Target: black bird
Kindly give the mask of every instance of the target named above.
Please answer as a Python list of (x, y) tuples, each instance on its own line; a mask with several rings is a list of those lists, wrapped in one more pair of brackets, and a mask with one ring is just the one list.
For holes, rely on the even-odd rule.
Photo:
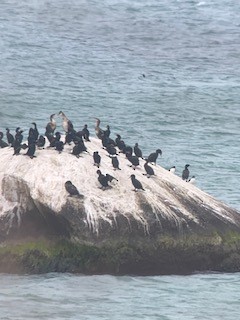
[(117, 155), (117, 151), (115, 147), (111, 144), (108, 144), (106, 148), (107, 153), (108, 151), (109, 156), (113, 156)]
[(31, 141), (28, 145), (28, 149), (26, 154), (24, 155), (27, 155), (32, 159), (37, 156), (33, 155), (35, 154), (36, 148), (36, 143), (35, 141)]
[(135, 157), (136, 155), (138, 158), (142, 158), (143, 160), (142, 152), (138, 145), (138, 143), (135, 143), (134, 150)]
[(44, 147), (46, 140), (44, 136), (42, 135), (40, 135), (38, 139), (36, 144), (38, 148), (44, 148)]
[(13, 147), (14, 143), (14, 137), (10, 132), (9, 128), (6, 128), (6, 133), (8, 144)]
[(73, 126), (72, 122), (70, 121), (62, 111), (60, 111), (59, 114), (60, 117), (61, 115), (62, 119), (62, 126), (64, 130), (66, 133), (74, 129)]
[(16, 128), (15, 141), (17, 140), (19, 143), (22, 143), (23, 139), (23, 134), (22, 136), (23, 130), (19, 129), (21, 128), (19, 127)]
[(67, 192), (68, 192), (70, 197), (75, 196), (81, 198), (83, 198), (83, 195), (79, 193), (79, 192), (75, 186), (73, 185), (71, 181), (66, 181), (65, 184), (65, 188)]
[(101, 160), (101, 156), (99, 155), (98, 151), (95, 151), (93, 154), (94, 165), (98, 167), (99, 168)]
[(61, 138), (61, 133), (60, 132), (56, 132), (54, 137), (53, 135), (52, 138), (52, 139), (50, 143), (50, 147), (54, 147), (55, 149), (57, 142), (59, 142)]
[(4, 148), (9, 146), (6, 142), (2, 140), (3, 138), (3, 132), (0, 132), (0, 148)]
[(33, 126), (34, 127), (29, 129), (29, 136), (31, 131), (31, 134), (35, 140), (36, 141), (38, 140), (39, 134), (36, 123), (34, 122), (32, 124)]
[(148, 161), (146, 161), (144, 165), (144, 168), (146, 172), (147, 173), (142, 175), (146, 175), (149, 179), (151, 177), (149, 176), (155, 175), (153, 168), (148, 165)]
[(76, 140), (75, 139), (76, 133), (76, 131), (72, 129), (70, 130), (66, 133), (65, 140), (65, 144), (69, 144), (70, 145), (72, 141)]
[(74, 141), (75, 145), (73, 148), (72, 153), (74, 155), (78, 158), (80, 157), (80, 153), (85, 152), (83, 151), (88, 152), (86, 146), (85, 146), (83, 141)]
[(30, 128), (29, 131), (27, 141), (28, 139), (28, 144), (30, 144), (34, 142), (34, 144), (37, 140), (36, 139), (36, 134), (34, 130), (34, 128)]
[(64, 147), (64, 143), (60, 140), (58, 141), (56, 141), (55, 144), (55, 150), (56, 150), (60, 153), (63, 151)]
[(98, 180), (102, 187), (100, 187), (104, 190), (109, 187), (110, 187), (108, 184), (109, 180), (108, 180), (107, 176), (103, 175), (100, 170), (96, 170), (98, 171), (96, 172), (98, 175)]
[(114, 180), (118, 181), (118, 179), (117, 179), (111, 175), (110, 174), (106, 174), (106, 177), (109, 182), (112, 182)]
[(106, 127), (107, 129), (103, 131), (103, 135), (108, 138), (109, 138), (111, 131), (110, 132), (110, 127), (108, 124)]
[(147, 161), (155, 164), (156, 166), (156, 161), (158, 157), (158, 154), (162, 155), (162, 151), (159, 149), (157, 149), (156, 152), (152, 153), (148, 156)]
[(126, 158), (129, 154), (130, 155), (132, 156), (133, 152), (133, 148), (130, 146), (125, 146), (125, 149), (124, 147), (123, 152), (126, 156)]
[(83, 130), (82, 128), (83, 136), (84, 140), (86, 141), (90, 141), (89, 137), (90, 135), (87, 124), (85, 124)]
[(82, 131), (78, 131), (77, 133), (76, 131), (73, 141), (75, 144), (80, 142), (83, 143), (84, 143), (83, 136), (83, 132)]
[(187, 181), (189, 177), (189, 172), (190, 174), (188, 167), (191, 165), (187, 164), (186, 163), (185, 168), (182, 173), (182, 179), (186, 181)]
[(22, 146), (21, 145), (23, 138), (23, 134), (22, 136), (23, 130), (20, 130), (19, 126), (17, 129), (16, 127), (16, 133), (14, 143), (14, 154), (12, 155), (19, 155), (20, 151)]
[(136, 168), (139, 164), (139, 160), (137, 156), (133, 156), (129, 154), (126, 154), (127, 158), (131, 163), (130, 167), (131, 167), (135, 170)]
[(56, 128), (56, 122), (54, 118), (55, 114), (52, 114), (50, 117), (50, 123), (49, 121), (46, 127), (45, 135), (50, 143), (51, 143), (52, 140), (54, 136), (54, 132)]
[(134, 174), (133, 173), (130, 177), (133, 185), (135, 189), (134, 190), (134, 191), (141, 190), (145, 191), (145, 190), (142, 186), (141, 182), (138, 180), (136, 178)]
[(115, 139), (115, 143), (117, 147), (118, 147), (121, 152), (123, 152), (123, 151), (126, 147), (125, 142), (122, 140), (120, 135), (119, 134), (115, 135), (118, 137)]
[(117, 168), (118, 170), (122, 170), (119, 168), (119, 161), (117, 157), (115, 156), (110, 158), (112, 159), (112, 165), (115, 171)]

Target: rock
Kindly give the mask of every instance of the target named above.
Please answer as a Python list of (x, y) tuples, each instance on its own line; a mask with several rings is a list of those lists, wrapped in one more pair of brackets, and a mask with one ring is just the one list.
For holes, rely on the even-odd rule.
[[(170, 270), (174, 273), (189, 269), (185, 266), (169, 268), (172, 257), (179, 257), (179, 266), (181, 260), (180, 253), (185, 251), (174, 243), (169, 250), (169, 254), (159, 244), (164, 237), (169, 237), (173, 239), (190, 239), (194, 236), (198, 237), (198, 243), (202, 239), (215, 239), (216, 233), (220, 237), (230, 233), (239, 233), (240, 227), (240, 216), (238, 211), (227, 206), (201, 190), (194, 185), (188, 183), (159, 166), (154, 166), (155, 176), (148, 178), (143, 175), (145, 161), (140, 158), (140, 166), (135, 171), (130, 167), (125, 155), (121, 153), (118, 157), (122, 171), (114, 171), (107, 151), (103, 149), (100, 140), (92, 138), (87, 144), (88, 153), (82, 153), (80, 159), (71, 154), (72, 146), (66, 146), (61, 154), (51, 149), (37, 150), (33, 159), (23, 155), (13, 156), (12, 148), (0, 149), (0, 227), (1, 233), (0, 242), (4, 245), (12, 241), (26, 241), (30, 238), (36, 240), (43, 237), (47, 239), (54, 237), (57, 241), (62, 237), (80, 245), (87, 244), (96, 249), (111, 247), (110, 254), (118, 253), (121, 257), (121, 263), (111, 269), (111, 263), (98, 262), (99, 270), (84, 266), (84, 272), (91, 270), (98, 272), (107, 270), (111, 273), (130, 273), (151, 274), (165, 273), (165, 270)], [(104, 190), (100, 188), (96, 172), (97, 168), (93, 164), (92, 155), (94, 151), (98, 151), (102, 159), (100, 168), (103, 174), (110, 174), (116, 178), (111, 184), (111, 188)], [(69, 179), (84, 197), (70, 197), (66, 191), (65, 184)], [(145, 191), (134, 192), (130, 177), (133, 172), (141, 182)], [(199, 264), (193, 259), (194, 251), (192, 247), (189, 252), (190, 257), (186, 258), (191, 271), (196, 270)], [(159, 262), (160, 257), (156, 252), (156, 248), (164, 251), (166, 268)], [(200, 268), (205, 269), (213, 265), (208, 256), (202, 259), (208, 261)], [(60, 264), (55, 261), (50, 261), (47, 265), (55, 271)], [(71, 266), (61, 264), (60, 270), (71, 270)], [(47, 259), (44, 255), (36, 256), (36, 250), (34, 258)], [(25, 255), (24, 266), (29, 257), (29, 253)], [(148, 252), (159, 258), (148, 256)], [(139, 256), (139, 251), (143, 250), (144, 254)], [(150, 267), (154, 262), (156, 267)], [(224, 263), (225, 270), (228, 264)], [(121, 245), (123, 240), (126, 245)]]

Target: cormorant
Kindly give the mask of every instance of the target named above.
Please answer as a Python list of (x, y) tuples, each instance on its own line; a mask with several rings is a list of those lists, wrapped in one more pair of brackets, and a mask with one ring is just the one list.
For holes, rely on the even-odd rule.
[(147, 161), (155, 164), (156, 166), (156, 161), (158, 157), (158, 154), (162, 155), (162, 151), (159, 149), (157, 149), (156, 152), (152, 153), (148, 156)]
[(99, 155), (98, 151), (95, 151), (93, 154), (94, 165), (98, 167), (99, 168), (101, 160), (101, 156)]
[(60, 115), (62, 118), (62, 125), (63, 129), (66, 133), (74, 129), (73, 126), (72, 122), (70, 121), (62, 111), (60, 111), (59, 113), (59, 117)]
[(182, 173), (182, 179), (186, 181), (187, 181), (189, 177), (189, 172), (190, 174), (188, 167), (191, 165), (187, 164), (186, 163), (185, 168)]
[(141, 190), (145, 191), (145, 190), (142, 186), (141, 182), (138, 180), (136, 178), (134, 174), (133, 173), (130, 177), (133, 185), (135, 189), (134, 190), (134, 191)]
[(83, 198), (83, 195), (79, 193), (79, 192), (75, 186), (76, 185), (73, 185), (71, 181), (66, 181), (65, 184), (65, 188), (67, 192), (68, 192), (70, 197), (73, 196), (80, 197), (78, 198)]

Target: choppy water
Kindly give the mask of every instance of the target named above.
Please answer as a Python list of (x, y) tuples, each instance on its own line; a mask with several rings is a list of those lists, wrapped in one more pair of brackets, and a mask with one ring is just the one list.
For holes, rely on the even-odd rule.
[(112, 319), (117, 320), (128, 319), (185, 320), (206, 319), (217, 320), (221, 319), (230, 320), (239, 319), (239, 274), (228, 275), (224, 274), (195, 275), (190, 276), (134, 277), (90, 276), (78, 276), (54, 274), (39, 276), (10, 276), (0, 277), (0, 301), (1, 319), (5, 320), (12, 319), (48, 319), (57, 320), (64, 319), (73, 320)]
[[(42, 133), (51, 113), (63, 110), (79, 129), (87, 122), (93, 133), (94, 123), (93, 117), (100, 117), (103, 127), (110, 123), (112, 133), (120, 133), (129, 144), (138, 142), (146, 155), (159, 147), (164, 151), (159, 163), (166, 168), (176, 165), (179, 176), (186, 163), (190, 163), (191, 174), (196, 176), (198, 186), (233, 207), (240, 209), (239, 179), (240, 175), (239, 135), (240, 115), (240, 24), (239, 20), (240, 2), (231, 0), (198, 1), (194, 0), (106, 0), (102, 1), (90, 0), (1, 0), (0, 7), (0, 131), (7, 126), (14, 130), (18, 126), (27, 129), (32, 121), (36, 121)], [(2, 275), (0, 279), (1, 285), (1, 319), (132, 319), (237, 319), (238, 310), (236, 290), (240, 275), (217, 275), (185, 277), (133, 278), (57, 276), (15, 277)]]

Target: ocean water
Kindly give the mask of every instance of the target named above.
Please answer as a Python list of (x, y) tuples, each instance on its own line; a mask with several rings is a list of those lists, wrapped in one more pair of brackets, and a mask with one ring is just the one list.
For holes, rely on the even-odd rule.
[[(62, 110), (80, 130), (86, 122), (94, 135), (94, 117), (100, 118), (102, 128), (110, 124), (112, 136), (118, 132), (129, 145), (138, 142), (145, 156), (159, 148), (164, 152), (158, 163), (166, 168), (176, 165), (176, 174), (180, 175), (186, 163), (190, 163), (190, 176), (195, 175), (197, 186), (222, 201), (239, 210), (240, 206), (239, 180), (240, 176), (239, 134), (240, 122), (240, 24), (239, 20), (240, 2), (231, 0), (118, 0), (68, 0), (1, 0), (0, 7), (0, 130), (5, 132), (6, 126), (13, 130), (18, 126), (27, 131), (32, 121), (36, 122), (42, 134), (49, 119), (49, 115)], [(180, 319), (237, 319), (239, 315), (237, 290), (240, 279), (238, 275), (211, 275), (184, 277), (149, 277), (145, 278), (98, 276), (92, 277), (61, 275), (28, 276), (24, 277), (0, 275), (0, 303), (1, 319)]]
[(81, 319), (86, 320), (99, 319), (106, 320), (110, 319), (119, 320), (126, 319), (177, 320), (181, 319), (188, 320), (205, 319), (217, 320), (221, 319), (228, 320), (239, 319), (239, 274), (224, 274), (194, 275), (185, 277), (181, 276), (145, 277), (134, 277), (126, 276), (122, 277), (104, 276), (75, 276), (67, 274), (49, 274), (38, 276), (17, 276), (7, 275), (0, 278), (0, 307), (2, 320), (17, 319), (47, 319), (58, 320), (62, 319), (75, 320)]

